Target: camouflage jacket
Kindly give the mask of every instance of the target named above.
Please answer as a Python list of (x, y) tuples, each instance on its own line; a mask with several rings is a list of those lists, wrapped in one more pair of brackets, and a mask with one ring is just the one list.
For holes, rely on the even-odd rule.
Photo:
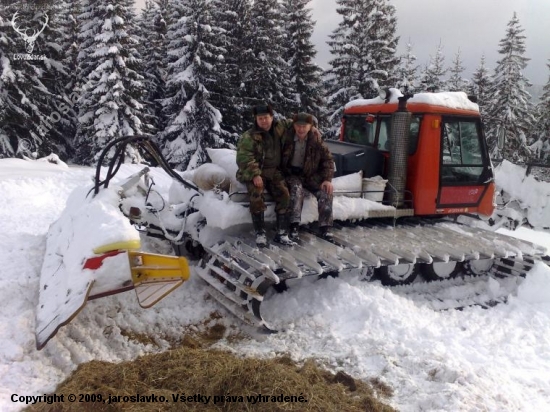
[[(236, 158), (238, 169), (236, 176), (237, 180), (243, 183), (249, 182), (256, 176), (260, 176), (262, 171), (265, 154), (263, 140), (263, 136), (268, 133), (258, 128), (255, 124), (252, 128), (243, 133), (238, 142)], [(292, 127), (292, 120), (283, 119), (283, 120), (273, 120), (272, 130), (275, 141), (281, 145), (281, 156), (282, 154), (282, 145), (288, 130)]]
[[(308, 134), (303, 168), (302, 173), (303, 177), (307, 179), (316, 178), (316, 180), (321, 179), (320, 182), (327, 181), (331, 182), (334, 175), (334, 162), (330, 151), (323, 141), (321, 135), (317, 129), (313, 128)], [(289, 130), (284, 139), (281, 170), (285, 176), (290, 176), (291, 172), (291, 163), (294, 152), (294, 130)]]

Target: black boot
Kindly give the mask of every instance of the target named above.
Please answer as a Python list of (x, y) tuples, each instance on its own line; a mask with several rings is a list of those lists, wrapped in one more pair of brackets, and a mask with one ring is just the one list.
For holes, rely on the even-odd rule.
[(333, 235), (330, 229), (332, 228), (329, 226), (322, 226), (320, 229), (321, 237), (324, 239), (328, 241), (332, 241), (334, 240)]
[(288, 219), (286, 214), (277, 214), (276, 229), (276, 234), (274, 238), (274, 241), (282, 245), (287, 246), (292, 246), (296, 244), (288, 238)]
[(251, 215), (254, 229), (256, 236), (256, 244), (259, 248), (263, 248), (267, 246), (267, 241), (265, 228), (264, 217), (264, 211), (259, 213), (255, 213)]
[(293, 241), (298, 241), (299, 239), (299, 223), (294, 222), (296, 223), (291, 223), (290, 226), (289, 238)]

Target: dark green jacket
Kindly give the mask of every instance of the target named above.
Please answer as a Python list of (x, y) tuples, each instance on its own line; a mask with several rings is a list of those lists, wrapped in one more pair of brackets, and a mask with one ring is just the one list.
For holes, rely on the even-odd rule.
[[(243, 183), (249, 182), (256, 176), (260, 176), (263, 167), (263, 163), (265, 156), (263, 141), (263, 136), (268, 133), (258, 128), (255, 124), (254, 127), (243, 133), (238, 142), (236, 158), (238, 169), (236, 176), (237, 180)], [(273, 135), (276, 143), (280, 144), (283, 148), (283, 141), (287, 135), (287, 131), (292, 128), (292, 120), (285, 119), (283, 120), (274, 120), (272, 126)]]
[[(317, 129), (313, 128), (308, 134), (307, 138), (306, 149), (302, 174), (303, 177), (308, 180), (314, 178), (320, 182), (327, 181), (331, 182), (334, 175), (334, 162), (330, 151), (323, 141), (321, 135)], [(281, 169), (284, 176), (290, 176), (291, 162), (293, 157), (295, 144), (294, 139), (294, 129), (288, 131), (287, 136), (283, 139), (284, 143), (282, 155), (282, 164)]]

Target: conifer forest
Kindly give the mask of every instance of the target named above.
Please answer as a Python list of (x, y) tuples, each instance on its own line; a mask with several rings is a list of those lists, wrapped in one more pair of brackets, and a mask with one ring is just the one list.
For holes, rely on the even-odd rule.
[(536, 98), (528, 92), (531, 82), (522, 74), (529, 61), (525, 54), (525, 34), (517, 15), (511, 15), (497, 48), (500, 58), (493, 67), (488, 67), (483, 55), (471, 78), (467, 78), (459, 49), (450, 57), (444, 55), (444, 45), (440, 43), (427, 64), (420, 64), (414, 54), (414, 45), (406, 43), (405, 53), (399, 55), (396, 11), (390, 0), (337, 0), (338, 24), (325, 45), (332, 55), (327, 68), (321, 68), (315, 62), (317, 50), (311, 39), (315, 27), (309, 0), (148, 0), (143, 9), (138, 9), (133, 0), (45, 0), (41, 1), (2, 1), (0, 5), (0, 157), (41, 157), (53, 153), (72, 164), (93, 165), (107, 143), (122, 136), (149, 135), (158, 144), (171, 166), (179, 170), (193, 169), (207, 160), (206, 147), (234, 147), (241, 133), (252, 125), (251, 106), (261, 102), (271, 102), (277, 116), (290, 117), (296, 112), (305, 111), (316, 115), (325, 138), (336, 138), (344, 105), (353, 99), (377, 97), (379, 88), (395, 87), (410, 92), (462, 91), (476, 97), (484, 121), (485, 131), (493, 159), (507, 159), (517, 163), (550, 163), (550, 78)]

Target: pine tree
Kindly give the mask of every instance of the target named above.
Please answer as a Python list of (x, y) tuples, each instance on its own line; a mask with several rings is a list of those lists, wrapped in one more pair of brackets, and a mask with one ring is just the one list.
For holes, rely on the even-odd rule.
[(468, 80), (464, 79), (462, 75), (465, 69), (461, 57), (461, 53), (459, 49), (455, 56), (450, 69), (451, 76), (447, 83), (449, 91), (466, 91), (468, 86)]
[[(2, 104), (0, 104), (0, 158), (5, 157), (12, 157), (16, 155), (21, 148), (20, 142), (23, 142), (23, 137), (19, 138), (25, 131), (24, 121), (27, 116), (24, 110), (19, 107), (20, 101), (17, 97), (18, 83), (24, 81), (19, 71), (14, 69), (12, 65), (11, 57), (15, 53), (18, 47), (15, 42), (12, 35), (13, 31), (9, 20), (5, 20), (0, 15), (0, 89), (2, 92)], [(15, 13), (12, 9), (10, 14)]]
[(218, 29), (212, 25), (210, 0), (186, 0), (174, 5), (174, 17), (179, 16), (168, 28), (169, 54), (176, 60), (170, 63), (167, 84), (167, 97), (163, 102), (164, 109), (169, 121), (168, 125), (159, 137), (164, 154), (171, 165), (181, 170), (195, 168), (207, 159), (206, 147), (218, 147), (224, 143), (220, 138), (221, 113), (211, 104), (209, 89), (217, 80), (214, 71), (214, 62), (222, 52), (214, 45)]
[(327, 103), (329, 114), (329, 121), (332, 125), (329, 134), (334, 135), (338, 128), (344, 105), (352, 99), (361, 98), (370, 98), (378, 95), (378, 87), (394, 85), (396, 81), (396, 71), (399, 60), (395, 53), (395, 49), (398, 39), (395, 35), (396, 28), (395, 9), (387, 0), (337, 0), (338, 7), (337, 12), (343, 17), (339, 25), (330, 36), (329, 44), (333, 58), (330, 62), (331, 67), (326, 73), (325, 86), (327, 90)]
[(167, 120), (163, 114), (161, 101), (165, 96), (166, 91), (167, 63), (165, 57), (167, 53), (167, 14), (169, 10), (169, 0), (147, 0), (141, 16), (140, 20), (142, 47), (141, 54), (143, 59), (144, 65), (143, 75), (146, 92), (144, 99), (146, 107), (146, 115), (147, 123), (152, 125), (152, 129), (147, 132), (155, 134), (165, 128), (167, 124)]
[(488, 134), (489, 147), (494, 158), (503, 158), (515, 161), (525, 160), (530, 154), (526, 144), (526, 134), (529, 128), (529, 124), (534, 121), (530, 99), (530, 95), (526, 89), (530, 84), (523, 74), (529, 59), (524, 57), (525, 49), (525, 37), (515, 12), (507, 26), (506, 35), (500, 42), (499, 53), (502, 57), (497, 63), (493, 77), (493, 88), (491, 93), (494, 97), (488, 110), (487, 118), (489, 123)]
[(277, 0), (255, 0), (251, 6), (250, 48), (253, 54), (252, 58), (251, 73), (245, 77), (245, 85), (247, 92), (247, 104), (251, 106), (261, 101), (266, 101), (272, 103), (276, 111), (284, 116), (288, 116), (295, 111), (297, 104), (295, 97), (295, 90), (291, 87), (289, 64), (284, 59), (284, 50), (283, 45), (285, 44), (284, 21), (281, 15), (281, 10)]
[(359, 18), (360, 13), (358, 1), (354, 0), (337, 0), (338, 7), (336, 11), (343, 17), (337, 28), (329, 35), (330, 40), (326, 42), (330, 48), (330, 52), (333, 57), (329, 63), (331, 67), (325, 74), (325, 81), (324, 88), (327, 94), (326, 97), (328, 113), (328, 117), (327, 122), (329, 126), (327, 133), (329, 137), (336, 137), (339, 127), (344, 105), (354, 98), (358, 98), (358, 91), (356, 82), (359, 76), (357, 68), (357, 57), (359, 48), (357, 44), (354, 44), (353, 32), (353, 28), (360, 25)]
[(446, 85), (443, 79), (448, 70), (444, 66), (443, 46), (440, 42), (437, 48), (435, 56), (430, 56), (430, 63), (426, 66), (422, 75), (421, 86), (424, 91), (433, 92), (442, 91), (446, 89)]
[[(59, 43), (63, 53), (62, 62), (66, 73), (63, 81), (57, 84), (64, 103), (59, 107), (66, 111), (67, 119), (66, 123), (62, 125), (61, 133), (69, 139), (69, 155), (72, 157), (75, 151), (75, 138), (78, 125), (78, 111), (76, 104), (78, 97), (78, 56), (80, 48), (79, 29), (78, 17), (80, 14), (80, 3), (77, 1), (62, 1), (61, 4), (59, 23), (59, 29), (61, 33), (62, 39)], [(64, 109), (66, 105), (69, 109)]]
[(492, 81), (488, 70), (485, 65), (485, 58), (484, 54), (481, 58), (480, 64), (474, 73), (470, 84), (469, 91), (470, 94), (476, 96), (482, 118), (486, 116), (487, 110), (490, 104), (491, 98)]
[[(533, 126), (532, 134), (536, 140), (535, 142), (539, 147), (538, 152), (534, 152), (533, 155), (537, 160), (541, 160), (550, 163), (550, 76), (543, 88), (543, 93), (536, 107), (535, 116), (536, 120)], [(546, 65), (550, 70), (550, 63)]]
[[(52, 39), (59, 35), (56, 19), (50, 17), (51, 6), (45, 2), (40, 9), (26, 8), (23, 3), (15, 2), (4, 8), (5, 14), (13, 16), (11, 21), (0, 19), (1, 65), (0, 89), (2, 93), (2, 104), (0, 110), (0, 156), (13, 156), (33, 153), (37, 156), (44, 156), (53, 151), (62, 155), (66, 154), (67, 144), (66, 137), (59, 130), (59, 124), (63, 124), (66, 118), (59, 108), (61, 97), (57, 92), (57, 82), (64, 82), (65, 71), (59, 57), (60, 48)], [(25, 43), (21, 34), (31, 29), (38, 33), (33, 43)], [(16, 55), (25, 55), (31, 58), (19, 59), (12, 59)]]
[(92, 41), (85, 50), (81, 62), (82, 73), (90, 72), (82, 81), (88, 80), (83, 88), (79, 103), (78, 160), (84, 163), (92, 163), (108, 142), (120, 137), (141, 134), (143, 126), (143, 106), (141, 102), (143, 91), (143, 78), (139, 73), (140, 57), (136, 48), (138, 41), (135, 36), (135, 16), (132, 0), (124, 0), (114, 3), (108, 0), (97, 0), (92, 6), (82, 11), (89, 14), (81, 29), (81, 37), (86, 33), (95, 34)]
[(222, 116), (221, 131), (221, 136), (226, 143), (231, 145), (236, 143), (241, 133), (251, 125), (247, 116), (250, 112), (246, 86), (248, 77), (254, 70), (253, 66), (256, 64), (251, 47), (252, 34), (250, 30), (250, 11), (251, 5), (248, 0), (214, 0), (212, 10), (213, 26), (218, 27), (220, 31), (217, 36), (216, 43), (223, 51), (223, 55), (215, 60), (215, 70), (220, 80), (211, 86), (211, 100), (213, 105), (218, 108)]
[(323, 114), (323, 101), (321, 87), (321, 70), (314, 62), (316, 51), (314, 46), (311, 41), (311, 37), (314, 27), (314, 23), (311, 19), (311, 11), (307, 6), (310, 0), (283, 0), (282, 5), (283, 13), (286, 17), (285, 22), (285, 31), (287, 35), (285, 59), (289, 63), (292, 86), (296, 91), (296, 95), (298, 110), (308, 112), (320, 119)]
[(397, 70), (397, 78), (396, 87), (414, 93), (418, 89), (419, 85), (418, 68), (420, 67), (416, 64), (417, 58), (412, 51), (413, 46), (409, 41), (407, 44), (405, 53), (400, 58), (400, 64)]
[[(370, 38), (367, 47), (371, 48), (372, 54), (367, 58), (367, 62), (371, 61), (373, 62), (369, 70), (368, 77), (373, 79), (381, 87), (387, 87), (395, 85), (397, 78), (397, 70), (400, 60), (396, 53), (397, 45), (400, 37), (396, 36), (397, 28), (396, 8), (387, 0), (374, 0), (372, 10), (372, 22), (369, 32)], [(369, 82), (370, 88), (370, 92), (363, 92), (364, 97), (374, 97), (378, 95), (377, 87), (373, 87), (373, 82)]]

